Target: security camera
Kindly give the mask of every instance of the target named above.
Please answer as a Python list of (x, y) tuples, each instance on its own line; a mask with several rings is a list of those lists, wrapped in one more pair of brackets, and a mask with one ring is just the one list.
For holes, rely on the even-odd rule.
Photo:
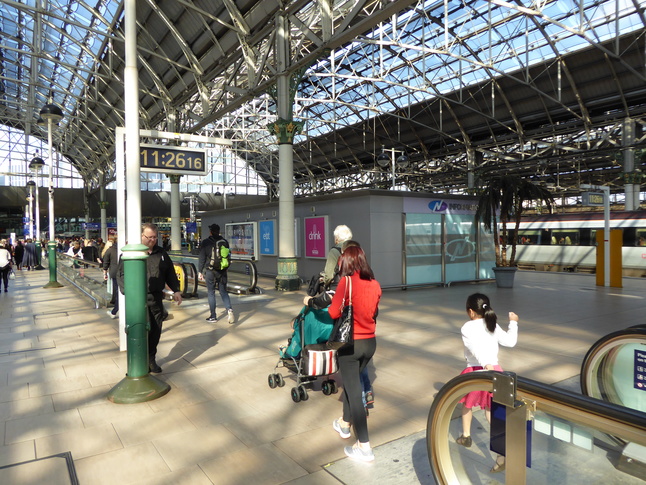
[(54, 193), (54, 189), (55, 188), (51, 187), (48, 189), (48, 193), (51, 195), (55, 194)]

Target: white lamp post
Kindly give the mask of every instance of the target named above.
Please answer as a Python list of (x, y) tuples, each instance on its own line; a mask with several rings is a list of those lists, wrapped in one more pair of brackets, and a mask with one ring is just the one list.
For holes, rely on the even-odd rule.
[(50, 279), (49, 283), (44, 286), (47, 288), (54, 288), (63, 286), (57, 282), (56, 255), (55, 226), (54, 199), (54, 189), (53, 182), (54, 164), (52, 136), (53, 125), (59, 122), (63, 117), (63, 112), (61, 108), (53, 103), (50, 98), (50, 102), (43, 107), (40, 112), (41, 118), (47, 122), (48, 134), (48, 154), (50, 163), (49, 172), (49, 204), (48, 208), (49, 218), (49, 241), (48, 245), (49, 265)]
[(33, 240), (34, 236), (33, 223), (33, 191), (36, 184), (32, 179), (27, 182), (28, 193), (27, 200), (28, 200), (29, 214), (28, 218), (29, 228), (28, 234), (29, 238)]
[(35, 238), (40, 241), (41, 237), (40, 230), (40, 219), (39, 196), (39, 173), (45, 164), (44, 160), (37, 156), (32, 159), (29, 165), (29, 169), (35, 173), (36, 175), (35, 209), (36, 213), (35, 218), (36, 225), (36, 229)]

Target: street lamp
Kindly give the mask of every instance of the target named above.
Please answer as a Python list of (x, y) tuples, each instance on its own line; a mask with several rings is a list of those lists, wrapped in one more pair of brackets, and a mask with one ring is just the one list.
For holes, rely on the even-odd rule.
[(54, 201), (54, 188), (53, 183), (54, 163), (52, 143), (52, 133), (53, 125), (59, 122), (63, 117), (63, 112), (61, 108), (53, 103), (51, 99), (40, 111), (40, 117), (47, 122), (48, 136), (48, 143), (50, 167), (49, 172), (49, 203), (48, 207), (49, 219), (49, 236), (48, 249), (49, 263), (50, 281), (45, 286), (45, 288), (55, 288), (63, 286), (57, 280), (56, 257), (55, 226)]
[(34, 188), (36, 185), (32, 179), (27, 182), (28, 194), (27, 198), (29, 209), (29, 215), (28, 219), (29, 227), (29, 238), (32, 239), (34, 238), (33, 225), (33, 199), (34, 201), (33, 192)]
[[(382, 144), (382, 152), (376, 158), (376, 162), (381, 168), (385, 168), (391, 165), (391, 173), (392, 189), (395, 190), (396, 176), (396, 167), (405, 168), (409, 165), (409, 158), (403, 150), (396, 150), (393, 148), (387, 151)], [(395, 157), (396, 153), (400, 153), (399, 157)]]
[(35, 218), (36, 226), (36, 237), (40, 242), (41, 237), (40, 230), (40, 219), (39, 196), (39, 174), (45, 164), (44, 160), (41, 157), (37, 156), (32, 159), (29, 165), (29, 169), (36, 174), (36, 183), (35, 208), (36, 214)]

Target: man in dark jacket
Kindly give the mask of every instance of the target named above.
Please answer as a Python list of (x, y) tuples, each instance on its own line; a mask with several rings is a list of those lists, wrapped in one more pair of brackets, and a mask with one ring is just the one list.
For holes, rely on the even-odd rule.
[[(154, 373), (161, 373), (162, 369), (156, 362), (155, 358), (162, 330), (162, 324), (166, 314), (163, 303), (163, 292), (167, 284), (173, 292), (173, 298), (179, 306), (182, 302), (179, 282), (171, 259), (167, 253), (162, 247), (157, 245), (158, 229), (155, 224), (143, 224), (141, 243), (148, 247), (147, 270), (147, 297), (148, 317), (150, 325), (148, 336), (149, 370)], [(119, 264), (119, 287), (123, 293), (123, 263), (122, 260)]]
[(212, 249), (216, 244), (218, 240), (222, 240), (226, 241), (220, 234), (220, 228), (218, 224), (211, 224), (209, 228), (211, 235), (202, 242), (199, 254), (198, 269), (199, 273), (204, 279), (207, 285), (207, 292), (210, 314), (206, 321), (211, 322), (217, 322), (215, 289), (218, 288), (220, 295), (227, 310), (229, 324), (233, 324), (235, 320), (231, 304), (230, 298), (227, 292), (227, 270), (207, 269), (211, 259)]

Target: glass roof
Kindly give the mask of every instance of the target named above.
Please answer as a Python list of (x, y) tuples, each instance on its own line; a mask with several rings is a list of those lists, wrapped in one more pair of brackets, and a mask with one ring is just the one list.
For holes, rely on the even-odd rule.
[[(517, 162), (544, 148), (549, 171), (572, 175), (575, 164), (557, 166), (550, 158), (555, 147), (589, 145), (603, 139), (605, 151), (618, 142), (611, 126), (591, 119), (589, 103), (601, 102), (584, 92), (567, 56), (585, 49), (601, 52), (630, 72), (630, 95), (644, 79), (643, 65), (623, 58), (627, 48), (619, 42), (633, 33), (643, 53), (644, 1), (614, 0), (459, 1), (431, 0), (388, 2), (372, 0), (333, 0), (330, 19), (318, 2), (236, 0), (228, 3), (196, 0), (189, 2), (138, 2), (141, 122), (147, 129), (169, 129), (171, 117), (178, 120), (173, 129), (232, 138), (238, 155), (269, 184), (277, 184), (277, 144), (266, 125), (276, 118), (276, 105), (265, 89), (277, 76), (274, 20), (283, 6), (290, 16), (291, 57), (295, 62), (326, 46), (325, 25), (330, 25), (331, 52), (310, 62), (296, 93), (294, 115), (306, 124), (295, 140), (297, 178), (321, 181), (347, 189), (382, 181), (381, 176), (367, 174), (369, 160), (382, 144), (398, 145), (419, 157), (407, 171), (421, 180), (439, 171), (435, 160), (444, 159), (441, 171), (451, 174), (459, 191), (466, 187), (467, 151), (476, 144), (486, 166), (490, 157)], [(123, 1), (29, 0), (21, 2), (0, 0), (0, 122), (42, 138), (47, 133), (36, 125), (40, 108), (51, 99), (64, 108), (65, 116), (55, 134), (55, 144), (89, 184), (100, 183), (97, 172), (113, 177), (113, 126), (123, 124)], [(584, 123), (572, 131), (537, 136), (535, 126), (553, 126), (552, 109)], [(634, 115), (624, 85), (614, 87), (620, 100), (606, 111), (617, 110), (617, 119)], [(491, 141), (474, 143), (474, 128)], [(353, 33), (345, 42), (333, 43), (345, 31)], [(521, 100), (509, 86), (526, 89)], [(429, 185), (412, 183), (406, 186), (428, 190)], [(611, 166), (590, 166), (589, 171), (602, 171)], [(455, 144), (455, 155), (445, 148)], [(616, 82), (606, 72), (607, 83)], [(435, 183), (446, 183), (435, 175)]]

